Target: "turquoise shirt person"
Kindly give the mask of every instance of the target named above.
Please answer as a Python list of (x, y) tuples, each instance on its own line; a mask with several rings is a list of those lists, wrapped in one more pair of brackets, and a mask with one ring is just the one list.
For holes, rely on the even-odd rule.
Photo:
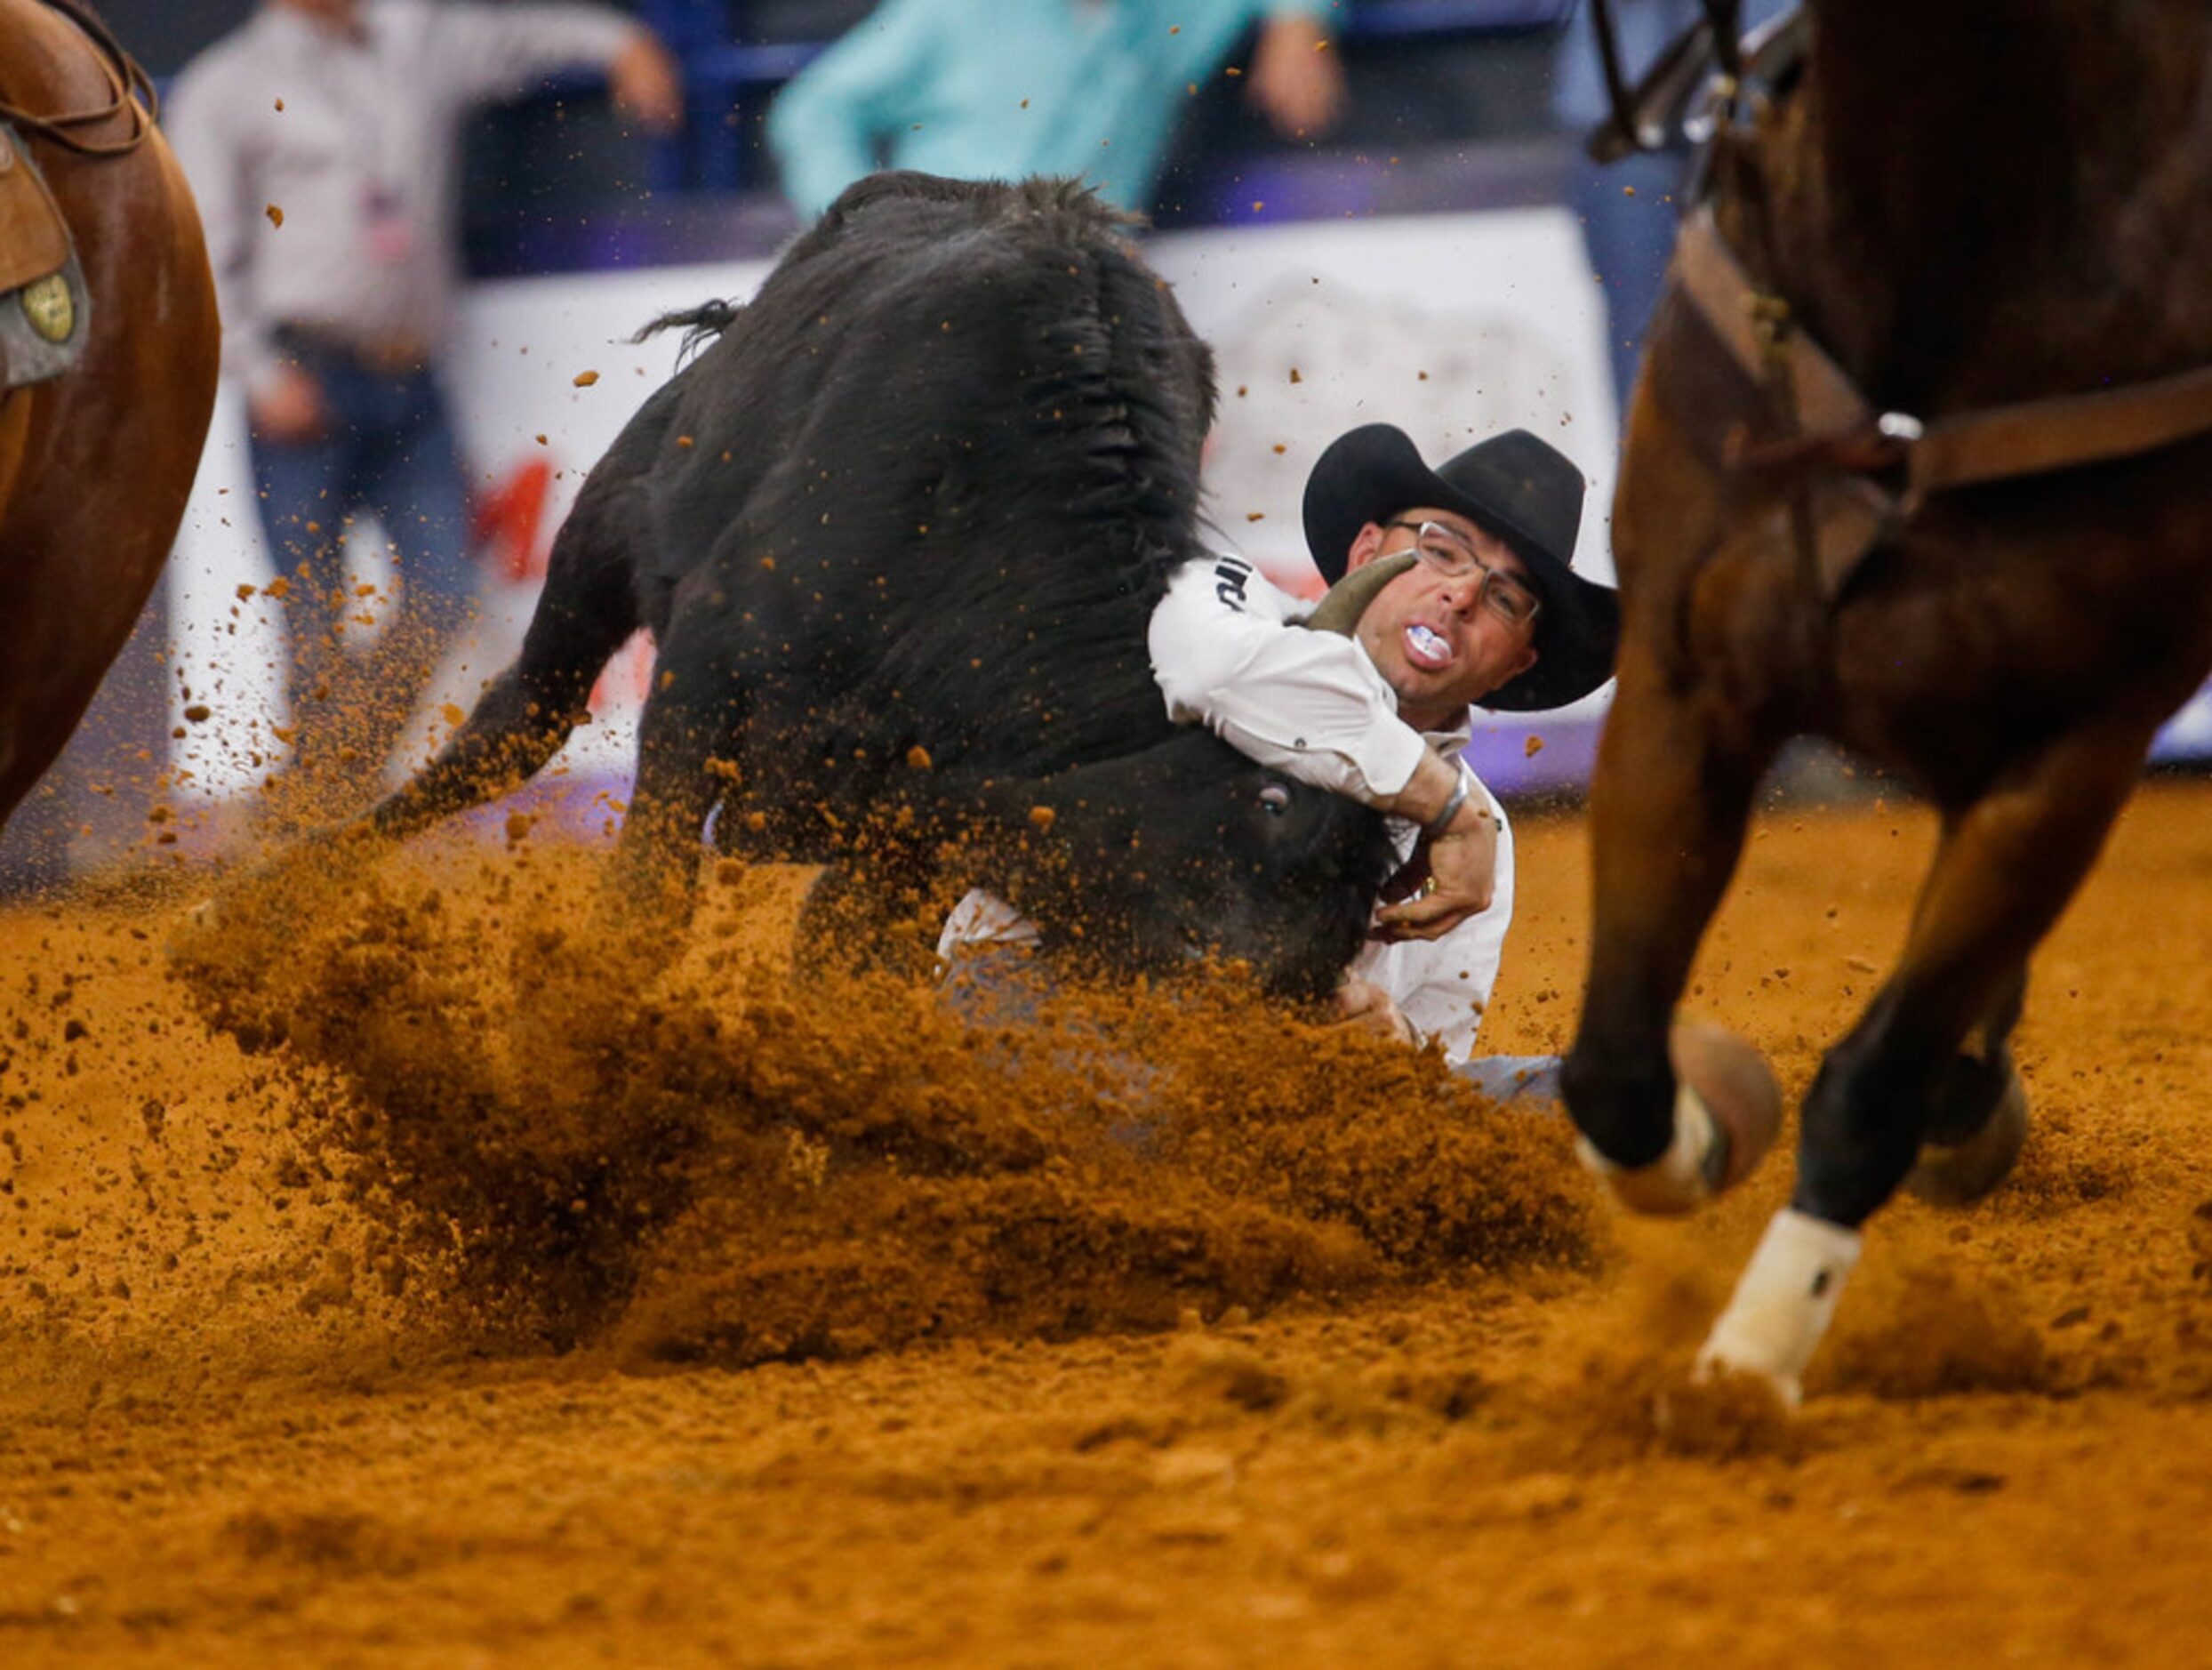
[[(1246, 27), (1266, 19), (1253, 92), (1280, 131), (1319, 131), (1333, 117), (1342, 95), (1341, 77), (1323, 26), (1332, 0), (887, 0), (789, 84), (772, 108), (766, 128), (787, 196), (805, 215), (817, 215), (847, 184), (883, 165), (967, 179), (1017, 179), (1037, 173), (1081, 177), (1120, 208), (1147, 210), (1166, 149), (1193, 92), (1214, 75)], [(1319, 77), (1320, 88), (1280, 100), (1271, 92), (1286, 79)]]

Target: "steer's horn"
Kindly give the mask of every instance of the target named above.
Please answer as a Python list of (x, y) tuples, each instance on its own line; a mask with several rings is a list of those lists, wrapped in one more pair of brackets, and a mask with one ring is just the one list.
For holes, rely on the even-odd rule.
[(1327, 591), (1302, 624), (1310, 629), (1352, 637), (1358, 622), (1378, 591), (1417, 563), (1417, 553), (1405, 552), (1374, 560), (1349, 573)]

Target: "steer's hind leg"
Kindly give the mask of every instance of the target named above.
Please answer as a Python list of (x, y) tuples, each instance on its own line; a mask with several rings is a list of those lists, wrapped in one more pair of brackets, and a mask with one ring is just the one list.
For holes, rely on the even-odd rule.
[(517, 660), (494, 680), (432, 761), (370, 813), (367, 824), (377, 837), (397, 839), (498, 796), (529, 778), (558, 751), (577, 723), (594, 679), (613, 654), (641, 624), (632, 578), (650, 534), (633, 479), (619, 477), (589, 483), (555, 540), (545, 585)]
[(204, 927), (236, 913), (267, 920), (309, 910), (322, 887), (340, 887), (394, 842), (493, 798), (532, 775), (556, 753), (571, 731), (599, 668), (639, 623), (630, 582), (635, 542), (645, 538), (625, 478), (594, 476), (557, 538), (543, 592), (517, 660), (493, 683), (431, 762), (363, 817), (332, 833), (301, 840), (226, 885), (222, 894), (195, 910), (194, 919)]
[(1911, 1173), (1926, 1142), (2003, 1113), (2014, 1088), (2003, 1041), (2016, 1014), (2027, 958), (2085, 876), (2136, 779), (2150, 735), (2144, 727), (2112, 725), (2075, 733), (2008, 775), (1948, 823), (1899, 967), (1850, 1033), (1830, 1051), (1802, 1109), (1798, 1181), (1791, 1207), (1776, 1216), (1706, 1345), (1703, 1364), (1756, 1371), (1793, 1398), (1799, 1377), (1824, 1331), (1857, 1250), (1859, 1228)]
[(1563, 1092), (1584, 1142), (1584, 1155), (1624, 1204), (1647, 1212), (1686, 1211), (1743, 1169), (1726, 1135), (1694, 1096), (1679, 1096), (1667, 1048), (1671, 1024), (1700, 938), (1734, 871), (1755, 788), (1775, 745), (1714, 703), (1678, 689), (1644, 656), (1624, 660), (1619, 692), (1608, 715), (1591, 801), (1595, 905), (1591, 967), (1578, 1036), (1563, 1070)]
[(680, 930), (688, 922), (694, 898), (706, 819), (725, 787), (713, 768), (718, 755), (733, 751), (742, 721), (741, 689), (731, 656), (736, 624), (724, 618), (726, 606), (708, 597), (679, 594), (668, 634), (656, 659), (653, 683), (640, 717), (637, 774), (609, 875), (609, 904), (637, 919), (636, 925)]

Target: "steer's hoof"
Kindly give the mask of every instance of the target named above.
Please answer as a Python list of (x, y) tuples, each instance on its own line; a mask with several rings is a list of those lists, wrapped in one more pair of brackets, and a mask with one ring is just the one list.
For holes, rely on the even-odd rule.
[(2028, 1108), (2024, 1088), (2016, 1070), (2008, 1067), (2006, 1084), (1996, 1108), (1979, 1130), (1958, 1144), (1922, 1144), (1917, 1163), (1903, 1181), (1904, 1189), (1934, 1205), (1950, 1208), (1968, 1206), (1993, 1191), (2013, 1170), (2023, 1150), (2028, 1130)]

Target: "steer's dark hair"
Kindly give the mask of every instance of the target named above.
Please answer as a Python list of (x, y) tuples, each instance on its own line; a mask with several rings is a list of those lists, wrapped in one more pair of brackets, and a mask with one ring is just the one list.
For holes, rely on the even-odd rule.
[[(1210, 354), (1126, 239), (1129, 222), (1071, 182), (972, 183), (893, 173), (854, 185), (791, 247), (748, 306), (716, 301), (655, 321), (706, 343), (637, 415), (594, 471), (562, 533), (523, 654), (428, 773), (378, 814), (388, 830), (428, 821), (489, 765), (533, 769), (551, 753), (600, 663), (639, 624), (660, 644), (624, 855), (679, 855), (718, 799), (722, 839), (757, 855), (823, 860), (850, 852), (856, 829), (874, 831), (870, 864), (911, 871), (959, 829), (1011, 825), (1025, 850), (980, 875), (1052, 911), (1151, 916), (1126, 961), (1156, 960), (1167, 943), (1241, 922), (1228, 949), (1301, 964), (1294, 984), (1311, 986), (1350, 958), (1384, 859), (1377, 820), (1329, 797), (1286, 788), (1213, 740), (1171, 726), (1148, 663), (1146, 623), (1173, 571), (1198, 552), (1199, 453), (1215, 399)], [(1047, 878), (1026, 813), (1054, 807), (1059, 868)]]
[[(860, 614), (824, 609), (805, 623), (817, 653), (850, 669), (856, 681), (826, 709), (815, 685), (806, 704), (851, 747), (890, 746), (902, 710), (942, 767), (982, 751), (998, 767), (1029, 775), (1130, 752), (1132, 741), (1167, 734), (1143, 654), (1144, 622), (1174, 566), (1194, 553), (1201, 443), (1214, 413), (1212, 359), (1166, 290), (1125, 241), (1129, 221), (1070, 181), (982, 185), (894, 173), (851, 188), (789, 252), (751, 305), (735, 312), (685, 377), (701, 389), (684, 421), (738, 438), (704, 526), (672, 506), (673, 566), (720, 534), (733, 484), (746, 493), (754, 542), (791, 585), (823, 585), (825, 599), (875, 584), (864, 626), (883, 654), (835, 641), (839, 625), (862, 630)], [(950, 654), (946, 616), (962, 617), (961, 654)]]

